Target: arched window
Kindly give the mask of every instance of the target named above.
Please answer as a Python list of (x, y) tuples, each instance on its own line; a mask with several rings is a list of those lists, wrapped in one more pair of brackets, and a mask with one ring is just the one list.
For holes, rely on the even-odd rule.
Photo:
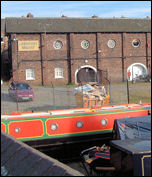
[(142, 78), (145, 78), (147, 76), (148, 72), (147, 68), (144, 64), (140, 63), (135, 63), (131, 65), (130, 65), (127, 70), (127, 79), (130, 81)]
[(75, 75), (75, 82), (76, 84), (79, 83), (95, 82), (96, 82), (96, 75), (97, 71), (96, 68), (93, 67), (88, 65), (84, 65), (86, 66), (82, 66), (76, 70)]

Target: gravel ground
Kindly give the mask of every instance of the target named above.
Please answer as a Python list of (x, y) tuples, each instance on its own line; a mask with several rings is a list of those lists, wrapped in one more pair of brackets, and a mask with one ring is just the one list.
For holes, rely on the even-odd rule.
[[(4, 83), (1, 87), (1, 112), (2, 114), (7, 113), (9, 113), (17, 110), (17, 106), (19, 111), (43, 111), (47, 110), (60, 109), (73, 108), (78, 107), (75, 100), (74, 91), (75, 86), (68, 86), (56, 87), (53, 89), (52, 87), (48, 87), (36, 86), (33, 87), (35, 96), (34, 101), (24, 102), (19, 102), (18, 104), (9, 96), (8, 91), (8, 85)], [(132, 103), (139, 102), (140, 100), (143, 102), (151, 102), (151, 83), (146, 82), (143, 82), (139, 83), (134, 83), (136, 84), (129, 83), (129, 102)], [(127, 86), (126, 82), (123, 83), (111, 84), (111, 92), (110, 105), (119, 104), (123, 104), (128, 103), (127, 90)]]
[(9, 86), (5, 85), (1, 87), (1, 113), (9, 113), (17, 110), (17, 106), (19, 111), (24, 111), (26, 112), (34, 110), (35, 111), (39, 111), (57, 109), (63, 109), (68, 108), (77, 107), (75, 100), (74, 93), (74, 87), (58, 87), (54, 89), (50, 87), (40, 87), (42, 86), (37, 87), (33, 87), (34, 93), (34, 99), (33, 101), (19, 102), (18, 103), (13, 100), (12, 97), (9, 96), (8, 91), (8, 87)]

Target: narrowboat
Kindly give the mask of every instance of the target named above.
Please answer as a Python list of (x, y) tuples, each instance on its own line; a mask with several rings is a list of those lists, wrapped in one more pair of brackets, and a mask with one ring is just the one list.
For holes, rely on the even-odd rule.
[(151, 103), (133, 103), (131, 104), (125, 104), (109, 106), (105, 106), (92, 108), (77, 108), (71, 109), (57, 110), (29, 112), (21, 112), (19, 111), (1, 115), (1, 130), (6, 133), (14, 137), (19, 140), (24, 142), (31, 146), (40, 150), (49, 148), (54, 146), (58, 146), (68, 144), (77, 144), (75, 143), (83, 144), (87, 143), (100, 141), (104, 139), (111, 139), (112, 131), (115, 118), (116, 119), (124, 118), (128, 117), (147, 116), (151, 110)]
[(151, 176), (151, 115), (148, 116), (144, 116), (132, 118), (115, 119), (114, 123), (113, 132), (113, 140), (110, 141), (108, 145), (104, 144), (100, 145), (100, 147), (95, 146), (84, 150), (81, 153), (82, 162), (88, 176), (94, 174), (95, 177), (97, 175), (104, 176)]

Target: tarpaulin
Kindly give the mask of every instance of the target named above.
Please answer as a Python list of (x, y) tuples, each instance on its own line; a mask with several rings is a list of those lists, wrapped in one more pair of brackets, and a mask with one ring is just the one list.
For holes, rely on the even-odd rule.
[(147, 116), (137, 117), (130, 118), (116, 119), (114, 123), (113, 134), (114, 139), (121, 140), (130, 139), (139, 138), (146, 139), (150, 139), (151, 135), (151, 115)]

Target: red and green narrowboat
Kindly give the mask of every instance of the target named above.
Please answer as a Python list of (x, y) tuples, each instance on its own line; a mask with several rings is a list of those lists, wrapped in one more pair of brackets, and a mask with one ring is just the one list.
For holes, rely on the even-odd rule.
[(151, 109), (151, 103), (144, 103), (140, 104), (136, 103), (126, 104), (110, 106), (104, 106), (96, 108), (77, 108), (71, 109), (57, 110), (29, 112), (14, 112), (7, 114), (1, 115), (1, 130), (21, 141), (25, 142), (30, 145), (37, 148), (44, 147), (49, 147), (55, 145), (60, 145), (65, 143), (70, 144), (78, 142), (78, 143), (82, 143), (94, 141), (99, 140), (99, 142), (102, 138), (111, 137), (114, 121), (116, 119), (130, 117), (144, 116), (148, 115)]

